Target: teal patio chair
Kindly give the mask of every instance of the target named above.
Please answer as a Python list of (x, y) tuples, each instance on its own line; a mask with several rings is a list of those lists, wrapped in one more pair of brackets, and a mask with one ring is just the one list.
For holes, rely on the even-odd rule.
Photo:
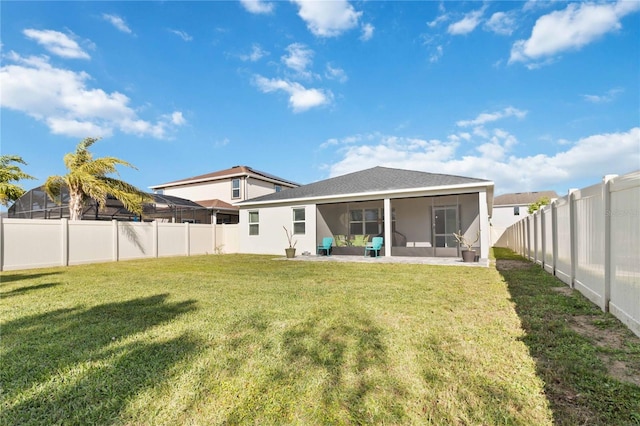
[(366, 244), (365, 248), (364, 257), (365, 255), (366, 257), (368, 252), (374, 252), (376, 258), (377, 256), (378, 258), (380, 250), (383, 244), (383, 237), (373, 237), (371, 242)]
[(331, 237), (324, 237), (322, 243), (322, 245), (318, 246), (317, 247), (317, 254), (319, 254), (323, 252), (324, 251), (328, 257), (329, 256), (331, 255), (331, 250), (333, 242), (333, 238)]

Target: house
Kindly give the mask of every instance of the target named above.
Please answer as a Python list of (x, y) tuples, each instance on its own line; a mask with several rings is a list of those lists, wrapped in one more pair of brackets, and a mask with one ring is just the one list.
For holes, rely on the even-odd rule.
[(299, 187), (297, 183), (259, 171), (247, 166), (235, 166), (227, 169), (149, 187), (156, 193), (180, 197), (191, 200), (208, 209), (211, 214), (211, 223), (238, 223), (238, 208), (233, 204), (249, 199), (279, 192), (283, 189)]
[(334, 237), (334, 254), (364, 255), (364, 245), (375, 236), (383, 236), (384, 242), (381, 256), (435, 256), (460, 257), (460, 247), (452, 233), (461, 231), (472, 241), (480, 231), (480, 237), (476, 245), (481, 258), (488, 258), (490, 245), (489, 219), (492, 209), (494, 183), (488, 180), (383, 167), (376, 167), (250, 199), (239, 203), (239, 252), (262, 254), (283, 254), (288, 242), (283, 227), (293, 233), (298, 255), (307, 251), (314, 255), (324, 236)]
[(528, 210), (529, 205), (536, 202), (546, 196), (551, 202), (559, 198), (558, 194), (554, 191), (540, 191), (538, 192), (531, 192), (513, 193), (505, 194), (495, 197), (493, 203), (493, 213), (491, 217), (491, 237), (492, 245), (506, 247), (507, 242), (502, 240), (505, 231), (508, 227), (529, 215)]

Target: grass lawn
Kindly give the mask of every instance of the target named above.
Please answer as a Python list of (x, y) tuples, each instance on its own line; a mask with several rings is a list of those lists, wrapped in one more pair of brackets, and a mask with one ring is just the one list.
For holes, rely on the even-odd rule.
[[(274, 260), (272, 256), (224, 255), (171, 258), (0, 273), (1, 366), (2, 404), (0, 424), (129, 424), (133, 425), (288, 424), (363, 424), (540, 425), (557, 423), (640, 424), (640, 386), (633, 381), (640, 371), (640, 340), (577, 293), (553, 290), (564, 285), (506, 251), (496, 251), (498, 269), (396, 264), (297, 262)], [(601, 343), (602, 331), (616, 337)]]

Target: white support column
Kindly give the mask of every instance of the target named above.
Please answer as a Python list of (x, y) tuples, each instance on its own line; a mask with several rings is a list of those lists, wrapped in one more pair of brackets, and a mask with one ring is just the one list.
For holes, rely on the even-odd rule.
[(478, 224), (480, 232), (480, 241), (481, 245), (480, 250), (480, 258), (485, 259), (489, 258), (490, 243), (491, 239), (490, 234), (489, 220), (487, 198), (486, 190), (481, 190), (478, 192), (479, 214), (479, 222)]
[(384, 198), (384, 239), (385, 253), (385, 257), (391, 257), (391, 250), (393, 242), (392, 227), (392, 215), (391, 200), (388, 198)]

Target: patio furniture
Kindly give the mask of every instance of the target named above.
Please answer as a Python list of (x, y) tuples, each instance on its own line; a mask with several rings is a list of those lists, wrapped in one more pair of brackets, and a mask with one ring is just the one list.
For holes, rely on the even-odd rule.
[(369, 237), (370, 236), (366, 234), (364, 235), (352, 235), (350, 241), (350, 245), (354, 247), (365, 247), (367, 244)]
[(325, 252), (327, 256), (331, 256), (331, 250), (333, 242), (333, 238), (331, 237), (324, 237), (321, 245), (317, 247), (317, 254), (319, 254), (323, 251)]
[(379, 252), (382, 246), (383, 242), (383, 237), (373, 237), (371, 242), (366, 244), (365, 249), (364, 256), (367, 256), (367, 253), (373, 252), (376, 258), (377, 257), (379, 256)]
[(337, 234), (335, 235), (334, 236), (335, 246), (338, 247), (344, 247), (348, 246), (347, 236), (341, 234)]

